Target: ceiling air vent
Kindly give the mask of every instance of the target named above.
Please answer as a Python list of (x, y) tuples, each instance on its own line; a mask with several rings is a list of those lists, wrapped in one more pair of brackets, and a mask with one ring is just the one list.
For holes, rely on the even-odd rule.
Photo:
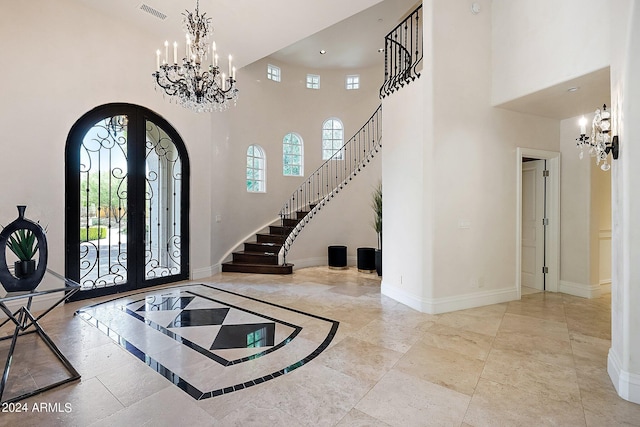
[(144, 3), (140, 5), (140, 10), (141, 10), (150, 14), (159, 19), (163, 20), (167, 18), (167, 15), (148, 5)]

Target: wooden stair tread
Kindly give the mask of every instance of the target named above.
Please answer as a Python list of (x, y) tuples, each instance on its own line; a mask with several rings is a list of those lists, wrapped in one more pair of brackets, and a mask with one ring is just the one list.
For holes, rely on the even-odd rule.
[(292, 274), (293, 270), (293, 264), (275, 265), (244, 263), (231, 262), (222, 263), (222, 271), (225, 272), (251, 273), (262, 274)]
[(235, 254), (245, 255), (260, 256), (276, 256), (278, 255), (278, 251), (269, 252), (267, 251), (261, 252), (263, 251), (248, 251), (244, 250), (246, 251), (237, 251), (232, 253)]
[(238, 264), (250, 264), (273, 265), (277, 265), (279, 260), (277, 252), (264, 252), (242, 251), (237, 252), (232, 252), (232, 262)]
[(285, 240), (287, 236), (280, 234), (258, 233), (257, 238), (260, 243), (270, 242), (278, 244), (282, 244)]

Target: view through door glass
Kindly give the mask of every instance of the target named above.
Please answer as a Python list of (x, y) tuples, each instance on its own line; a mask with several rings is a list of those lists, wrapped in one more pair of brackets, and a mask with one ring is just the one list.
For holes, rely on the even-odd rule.
[(176, 147), (171, 138), (159, 127), (151, 121), (146, 121), (146, 131), (145, 214), (145, 280), (172, 275), (180, 273), (181, 263), (181, 231), (180, 227), (181, 219), (181, 192), (182, 164)]
[(128, 279), (127, 268), (127, 198), (128, 194), (127, 187), (128, 166), (127, 161), (127, 143), (128, 117), (123, 115), (104, 118), (93, 125), (84, 137), (80, 149), (80, 202), (79, 209), (80, 245), (79, 249), (80, 271), (79, 282), (85, 290), (126, 284)]
[(75, 300), (186, 279), (188, 275), (188, 159), (184, 145), (175, 130), (163, 119), (144, 108), (127, 104), (112, 104), (94, 109), (78, 121), (70, 133), (67, 143), (67, 163), (66, 276), (81, 283), (82, 288)]

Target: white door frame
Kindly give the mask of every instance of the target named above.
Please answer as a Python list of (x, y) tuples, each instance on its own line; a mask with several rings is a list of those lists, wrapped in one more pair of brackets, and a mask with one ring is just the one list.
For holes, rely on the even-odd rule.
[(517, 298), (521, 299), (521, 267), (522, 245), (522, 163), (524, 158), (547, 160), (547, 169), (549, 173), (546, 195), (547, 205), (547, 216), (549, 220), (545, 242), (546, 262), (548, 269), (546, 280), (546, 291), (558, 292), (559, 287), (560, 247), (560, 152), (555, 152), (518, 147), (517, 154), (516, 192), (517, 196), (516, 207), (516, 278), (515, 282)]

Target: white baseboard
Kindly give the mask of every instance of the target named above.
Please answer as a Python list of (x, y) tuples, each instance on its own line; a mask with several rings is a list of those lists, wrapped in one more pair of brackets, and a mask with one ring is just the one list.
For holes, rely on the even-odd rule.
[(618, 394), (622, 398), (633, 403), (640, 404), (640, 375), (625, 371), (620, 367), (622, 366), (618, 357), (613, 348), (610, 348), (608, 356), (607, 366), (609, 375)]
[[(321, 266), (328, 266), (328, 260), (326, 256), (320, 257), (315, 257), (300, 259), (287, 259), (287, 263), (294, 264), (294, 271), (303, 268)], [(347, 266), (353, 266), (357, 265), (357, 256), (347, 256)]]
[(389, 284), (384, 280), (384, 273), (381, 285), (381, 293), (386, 296), (395, 300), (405, 305), (418, 311), (429, 313), (428, 311), (422, 309), (425, 305), (425, 301), (421, 298), (417, 296), (402, 289), (400, 289)]
[(191, 273), (191, 279), (196, 280), (210, 277), (220, 272), (221, 271), (221, 267), (220, 263), (215, 265), (197, 269), (193, 269)]
[(293, 264), (294, 271), (303, 268), (318, 266), (323, 265), (327, 265), (327, 257), (311, 257), (313, 258), (299, 259), (287, 259), (287, 263)]
[[(62, 297), (62, 293), (56, 293), (58, 294), (42, 295), (44, 296), (34, 297), (31, 307), (31, 312), (34, 313), (40, 312), (49, 309), (51, 305), (58, 301)], [(10, 301), (6, 303), (7, 307), (12, 313), (19, 309), (22, 305), (26, 303), (26, 299), (19, 299), (21, 300)], [(0, 319), (2, 320), (6, 319), (5, 313), (0, 313)]]
[(591, 285), (572, 282), (561, 280), (559, 283), (559, 287), (558, 291), (567, 294), (585, 298), (595, 298), (600, 296), (602, 292), (601, 285)]
[(507, 288), (503, 289), (482, 291), (463, 295), (441, 298), (428, 299), (414, 295), (388, 284), (383, 279), (381, 287), (382, 294), (419, 311), (431, 314), (437, 314), (489, 305), (494, 304), (517, 300), (517, 291), (513, 288)]
[(604, 294), (611, 293), (611, 279), (607, 279), (605, 280), (601, 280), (600, 282), (600, 286), (601, 294)]
[[(299, 259), (287, 259), (287, 263), (294, 265), (294, 271), (303, 268), (321, 266), (328, 266), (328, 261), (327, 256), (323, 256), (319, 257), (314, 257)], [(206, 278), (221, 272), (221, 264), (215, 264), (217, 265), (192, 270), (191, 279), (194, 280)], [(347, 266), (357, 266), (357, 255), (347, 257)]]

